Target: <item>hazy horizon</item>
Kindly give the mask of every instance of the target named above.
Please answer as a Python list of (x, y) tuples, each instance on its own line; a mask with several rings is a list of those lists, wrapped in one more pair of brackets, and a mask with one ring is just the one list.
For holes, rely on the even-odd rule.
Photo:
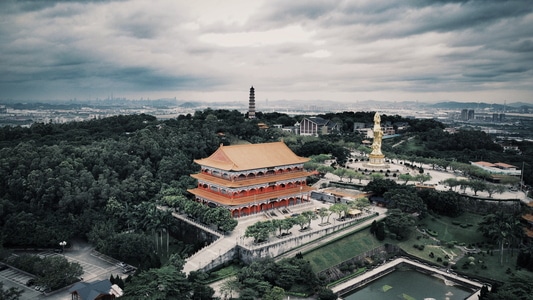
[(136, 99), (174, 99), (185, 101), (218, 102), (247, 101), (250, 86), (256, 87), (256, 101), (330, 101), (348, 103), (367, 101), (471, 102), (504, 103), (518, 102), (533, 103), (533, 39), (529, 30), (533, 27), (533, 9), (528, 0), (498, 1), (421, 0), (409, 1), (235, 1), (174, 1), (170, 0), (64, 1), (5, 0), (0, 2), (0, 100), (27, 101), (106, 99), (110, 97)]

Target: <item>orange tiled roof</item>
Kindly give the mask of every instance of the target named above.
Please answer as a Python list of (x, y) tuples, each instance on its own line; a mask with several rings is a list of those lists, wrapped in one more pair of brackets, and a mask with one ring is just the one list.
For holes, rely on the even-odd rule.
[(225, 179), (200, 173), (196, 174), (192, 174), (191, 177), (203, 182), (207, 182), (215, 184), (220, 186), (224, 186), (232, 188), (243, 187), (260, 184), (268, 183), (274, 181), (282, 181), (291, 179), (296, 178), (302, 178), (313, 175), (315, 172), (300, 171), (292, 172), (269, 176), (264, 176), (251, 179), (232, 181)]
[(474, 162), (474, 164), (475, 164), (487, 167), (492, 167), (496, 166), (492, 163), (483, 161), (477, 161), (479, 162)]
[(258, 203), (258, 204), (270, 199), (277, 198), (289, 195), (299, 196), (301, 192), (302, 193), (306, 193), (315, 189), (312, 187), (307, 186), (303, 186), (301, 191), (299, 187), (293, 188), (259, 194), (254, 196), (239, 197), (237, 198), (231, 199), (222, 195), (212, 193), (208, 191), (196, 188), (187, 190), (191, 193), (202, 198), (208, 199), (217, 203), (229, 206), (241, 206), (250, 203)]
[(500, 162), (494, 164), (497, 166), (499, 166), (503, 168), (516, 168), (516, 166)]
[(309, 158), (300, 157), (295, 154), (282, 142), (274, 142), (272, 143), (249, 144), (226, 146), (221, 145), (212, 155), (206, 158), (195, 160), (196, 163), (205, 166), (231, 171), (240, 171), (279, 166), (309, 162)]
[(531, 223), (533, 223), (533, 214), (526, 214), (522, 216), (523, 219)]
[(533, 230), (526, 228), (524, 228), (524, 231), (527, 237), (528, 236), (529, 238), (533, 238)]

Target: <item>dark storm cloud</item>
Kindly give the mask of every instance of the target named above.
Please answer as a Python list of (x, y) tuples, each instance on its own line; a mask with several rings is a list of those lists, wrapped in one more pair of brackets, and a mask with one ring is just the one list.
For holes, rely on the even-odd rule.
[(173, 76), (159, 73), (158, 71), (144, 67), (128, 67), (126, 68), (116, 68), (111, 70), (101, 69), (96, 75), (102, 78), (109, 79), (116, 82), (125, 82), (131, 85), (134, 89), (145, 90), (169, 89), (174, 90), (178, 90), (184, 88), (197, 87), (200, 82), (204, 83), (209, 80), (213, 85), (214, 81), (206, 78), (200, 78), (192, 76)]
[[(531, 13), (533, 9), (530, 0), (519, 0), (503, 1), (499, 0), (469, 1), (378, 1), (365, 2), (351, 1), (279, 1), (268, 10), (264, 12), (258, 22), (284, 22), (308, 20), (316, 20), (320, 23), (327, 26), (343, 26), (360, 24), (364, 25), (381, 24), (399, 22), (401, 26), (391, 29), (391, 36), (399, 34), (407, 35), (418, 34), (431, 31), (444, 32), (468, 29), (497, 22), (503, 19), (520, 17)], [(385, 32), (379, 32), (380, 36)]]
[(125, 0), (2, 0), (0, 7), (6, 11), (11, 13), (18, 12), (31, 12), (40, 11), (47, 8), (53, 7), (59, 3), (94, 3), (117, 2), (127, 1)]
[[(447, 15), (446, 6), (443, 6), (433, 14), (426, 15), (414, 21), (423, 23), (418, 32), (435, 31), (444, 32), (469, 29), (475, 28), (484, 29), (479, 27), (495, 23), (510, 18), (518, 18), (531, 13), (533, 6), (528, 4), (529, 1), (468, 1), (462, 2), (458, 10)], [(435, 7), (433, 5), (428, 7)]]
[(533, 53), (533, 41), (531, 40), (525, 40), (523, 41), (511, 43), (512, 44), (508, 45), (508, 49), (515, 52), (528, 53)]
[(0, 3), (0, 97), (27, 97), (45, 94), (89, 94), (96, 96), (113, 91), (117, 93), (132, 91), (175, 95), (173, 91), (183, 91), (204, 97), (206, 91), (237, 92), (245, 82), (261, 83), (263, 91), (275, 90), (280, 92), (275, 97), (289, 98), (285, 93), (292, 93), (297, 98), (339, 95), (348, 102), (354, 97), (351, 93), (361, 93), (362, 97), (372, 97), (385, 91), (389, 99), (404, 92), (411, 99), (413, 94), (455, 91), (484, 92), (498, 90), (501, 95), (518, 87), (522, 95), (530, 94), (533, 62), (533, 7), (529, 0), (443, 1), (434, 0), (392, 1), (388, 0), (354, 1), (311, 0), (307, 1), (267, 1), (213, 0), (183, 1), (164, 0), (90, 1), (23, 1), (7, 0)]

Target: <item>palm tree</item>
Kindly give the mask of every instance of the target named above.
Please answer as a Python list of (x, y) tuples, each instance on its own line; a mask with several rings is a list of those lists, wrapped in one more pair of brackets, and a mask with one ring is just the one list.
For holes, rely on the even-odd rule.
[(163, 236), (166, 232), (167, 240), (167, 256), (169, 252), (169, 227), (171, 226), (173, 219), (171, 212), (167, 210), (159, 210), (154, 203), (143, 202), (136, 207), (136, 211), (140, 218), (139, 227), (144, 231), (152, 232), (154, 236), (155, 243), (156, 247), (156, 252), (161, 255), (163, 254)]
[(483, 234), (487, 238), (498, 241), (500, 252), (500, 264), (503, 264), (503, 254), (504, 246), (507, 242), (510, 248), (513, 243), (514, 243), (520, 239), (520, 235), (522, 231), (519, 219), (518, 217), (500, 210), (493, 214), (490, 214), (484, 217), (483, 221), (479, 225), (479, 229)]
[(171, 213), (171, 212), (166, 210), (164, 211), (158, 210), (160, 215), (159, 215), (161, 222), (161, 228), (160, 232), (161, 234), (161, 248), (163, 245), (163, 234), (161, 233), (165, 232), (166, 234), (166, 255), (168, 258), (169, 254), (169, 234), (170, 228), (174, 222), (174, 218)]

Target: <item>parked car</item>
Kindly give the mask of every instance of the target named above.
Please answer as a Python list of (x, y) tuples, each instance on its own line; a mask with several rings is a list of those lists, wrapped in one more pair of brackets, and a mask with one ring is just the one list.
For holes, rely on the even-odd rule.
[(30, 279), (26, 282), (26, 286), (30, 287), (34, 285), (35, 285), (35, 279), (32, 278)]
[(43, 286), (38, 286), (37, 284), (34, 288), (35, 290), (40, 292), (44, 292), (47, 288)]
[(123, 274), (127, 274), (128, 273), (133, 272), (137, 269), (136, 268), (131, 266), (127, 266), (123, 268)]

